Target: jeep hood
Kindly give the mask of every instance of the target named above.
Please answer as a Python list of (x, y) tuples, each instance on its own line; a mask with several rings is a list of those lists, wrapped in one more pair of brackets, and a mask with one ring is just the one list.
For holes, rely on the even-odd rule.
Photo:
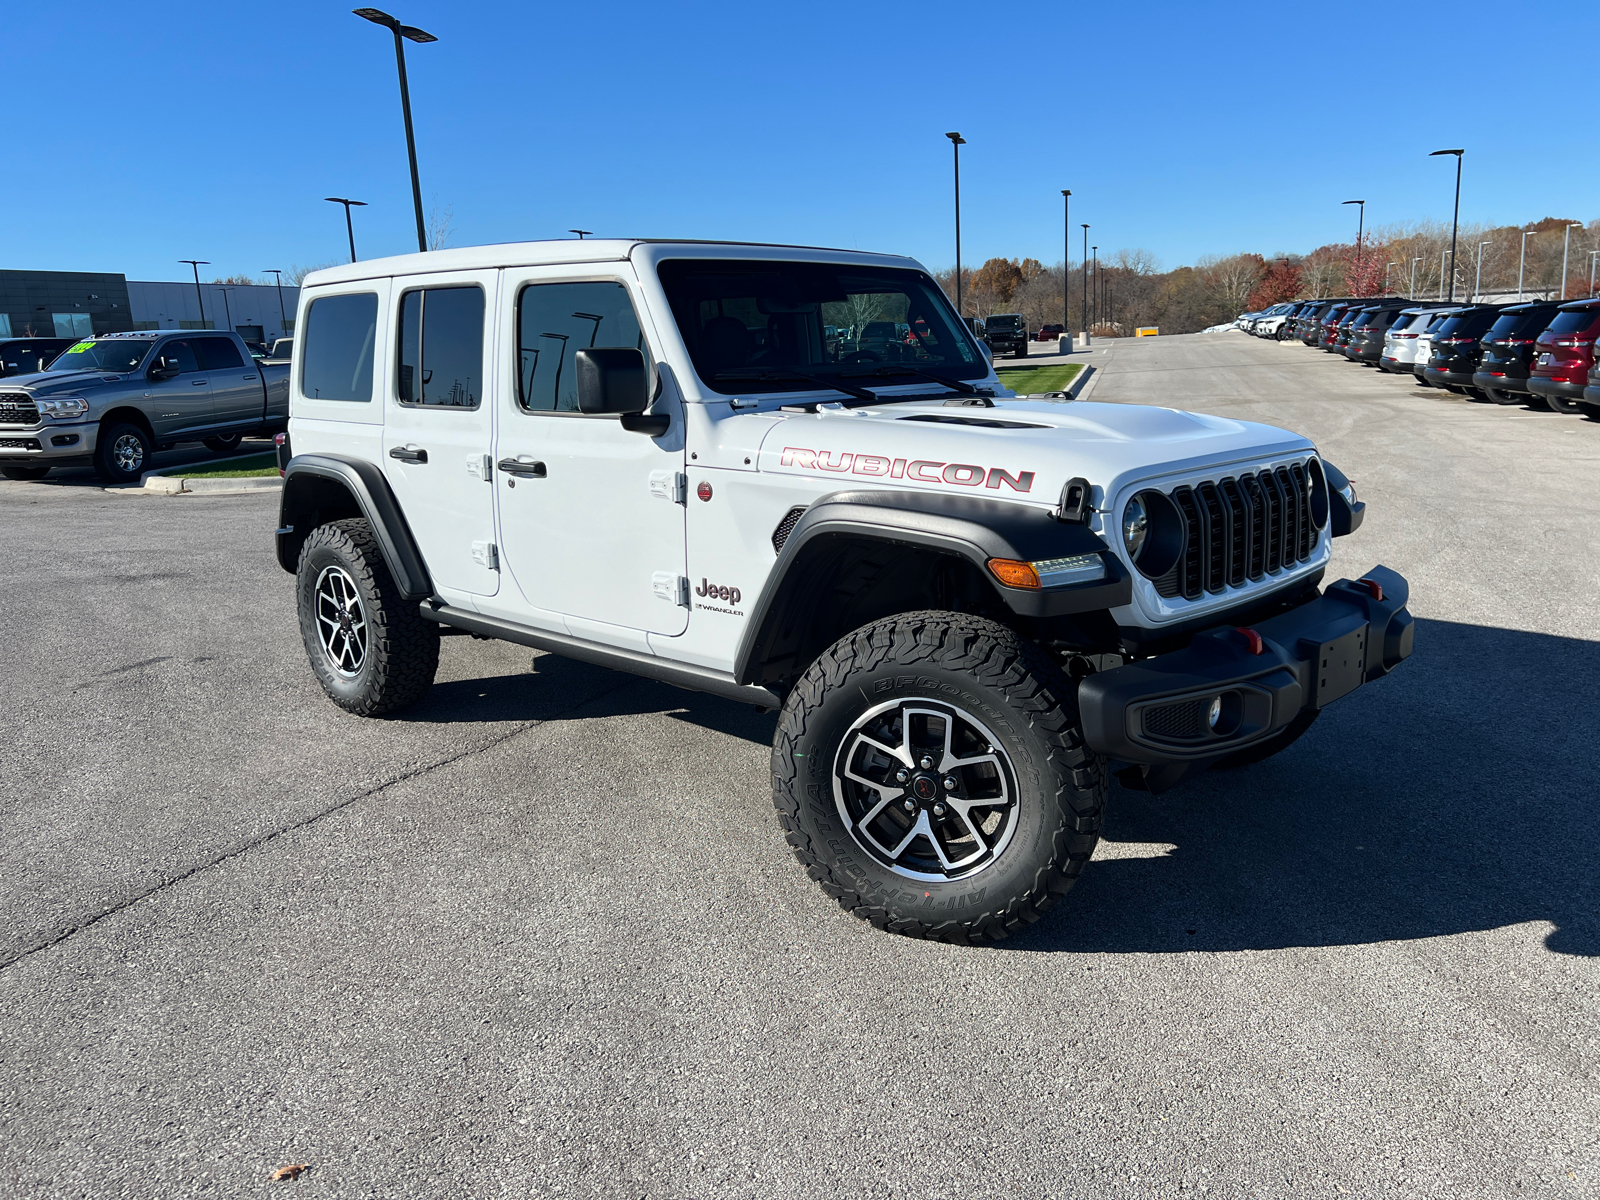
[(36, 397), (60, 395), (75, 395), (108, 383), (121, 382), (123, 375), (101, 371), (61, 371), (12, 376), (0, 380), (0, 390), (22, 390)]
[(760, 471), (838, 480), (839, 486), (873, 485), (969, 494), (1055, 506), (1067, 481), (1080, 476), (1091, 483), (1096, 507), (1131, 483), (1204, 468), (1225, 475), (1232, 467), (1314, 450), (1305, 437), (1268, 425), (1161, 407), (1084, 402), (997, 401), (994, 408), (948, 406), (941, 401), (779, 414), (760, 444)]

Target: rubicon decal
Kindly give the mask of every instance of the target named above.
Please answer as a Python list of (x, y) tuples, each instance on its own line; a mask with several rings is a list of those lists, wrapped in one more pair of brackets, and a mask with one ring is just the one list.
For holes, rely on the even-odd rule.
[(941, 483), (998, 490), (1003, 486), (1015, 492), (1030, 493), (1036, 472), (1026, 470), (1013, 473), (997, 467), (927, 460), (911, 460), (867, 454), (785, 447), (781, 457), (781, 466), (840, 474), (910, 480), (927, 483)]

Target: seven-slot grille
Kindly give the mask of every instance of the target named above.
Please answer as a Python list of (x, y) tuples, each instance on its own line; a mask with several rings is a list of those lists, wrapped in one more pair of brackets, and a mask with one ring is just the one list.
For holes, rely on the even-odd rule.
[(1169, 493), (1185, 526), (1184, 547), (1170, 571), (1152, 582), (1160, 596), (1198, 600), (1203, 592), (1222, 593), (1227, 587), (1241, 587), (1309, 559), (1318, 541), (1318, 530), (1311, 515), (1306, 464), (1298, 463), (1177, 488)]
[(31, 397), (24, 393), (0, 393), (0, 424), (30, 425), (38, 423), (39, 415), (37, 405)]

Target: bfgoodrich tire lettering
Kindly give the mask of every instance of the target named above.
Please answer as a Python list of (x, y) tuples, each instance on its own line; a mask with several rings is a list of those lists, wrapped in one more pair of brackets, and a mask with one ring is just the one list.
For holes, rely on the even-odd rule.
[(402, 598), (366, 520), (352, 518), (321, 525), (309, 535), (301, 551), (297, 574), (297, 604), (303, 641), (312, 669), (324, 690), (335, 703), (357, 715), (372, 716), (392, 712), (414, 703), (431, 686), (438, 664), (439, 634), (437, 625), (420, 617), (415, 603)]
[[(921, 612), (888, 618), (849, 634), (824, 653), (793, 687), (782, 710), (773, 751), (774, 802), (789, 843), (812, 878), (845, 909), (881, 928), (916, 937), (962, 942), (1002, 938), (1038, 919), (1075, 882), (1098, 842), (1106, 798), (1104, 763), (1081, 742), (1074, 686), (1039, 647), (998, 623), (964, 614)], [(974, 793), (993, 802), (1002, 788), (1014, 789), (1010, 804), (981, 809), (993, 840), (993, 855), (978, 854), (949, 868), (925, 835), (904, 864), (891, 853), (895, 839), (879, 834), (876, 847), (863, 839), (839, 790), (841, 754), (869, 723), (898, 709), (950, 714), (965, 727), (966, 751), (953, 757), (976, 760), (993, 750), (1000, 785), (958, 779), (949, 793), (925, 796), (902, 824), (906, 835), (928, 827), (933, 802)], [(908, 799), (890, 777), (878, 797), (902, 806)], [(863, 789), (881, 776), (868, 768), (855, 783)], [(938, 718), (932, 720), (931, 745), (941, 742)], [(912, 755), (913, 775), (921, 757)], [(880, 731), (879, 742), (895, 740)]]

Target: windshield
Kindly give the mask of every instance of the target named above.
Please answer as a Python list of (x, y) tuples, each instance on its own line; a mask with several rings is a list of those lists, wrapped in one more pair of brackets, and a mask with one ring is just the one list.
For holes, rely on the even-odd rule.
[(1023, 324), (1021, 316), (1000, 314), (991, 316), (985, 319), (985, 328), (1010, 329), (1019, 329)]
[(1586, 308), (1558, 312), (1545, 331), (1552, 334), (1572, 334), (1585, 332), (1600, 316), (1600, 309)]
[(913, 370), (960, 381), (986, 377), (989, 365), (966, 332), (959, 330), (952, 308), (934, 282), (921, 272), (888, 268), (750, 260), (666, 260), (659, 265), (659, 277), (698, 374), (713, 390), (727, 394), (818, 388), (818, 381), (792, 377), (797, 373), (846, 380), (884, 371), (892, 383), (916, 382)]
[(75, 343), (49, 364), (48, 371), (74, 371), (78, 370), (124, 372), (135, 371), (154, 344), (153, 340), (114, 339), (101, 341), (88, 340)]

